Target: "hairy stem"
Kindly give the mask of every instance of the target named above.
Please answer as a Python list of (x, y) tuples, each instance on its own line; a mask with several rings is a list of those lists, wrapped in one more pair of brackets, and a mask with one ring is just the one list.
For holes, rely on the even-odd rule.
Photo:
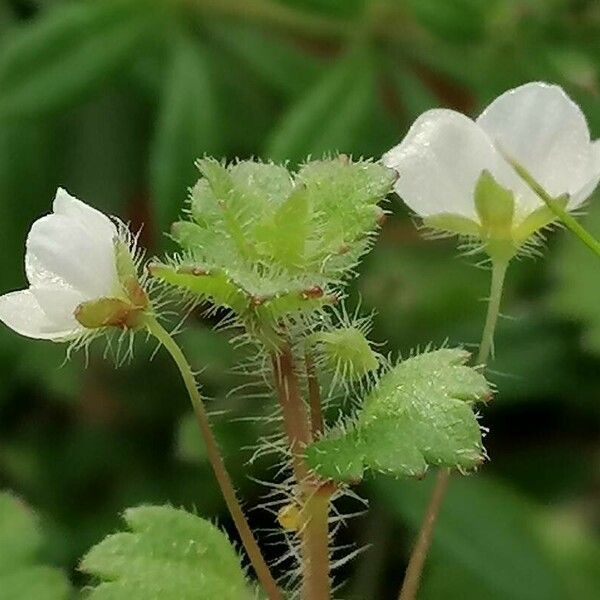
[(493, 354), (493, 345), (494, 335), (500, 311), (500, 307), (504, 283), (508, 262), (495, 260), (492, 264), (492, 273), (490, 295), (488, 299), (488, 306), (484, 328), (477, 358), (477, 364), (484, 366), (487, 364), (490, 354)]
[(313, 439), (318, 436), (324, 431), (324, 422), (322, 410), (322, 404), (321, 393), (315, 365), (313, 357), (309, 350), (305, 351), (305, 361), (307, 381), (311, 420), (311, 427)]
[(193, 372), (182, 351), (173, 338), (155, 318), (148, 318), (146, 325), (148, 330), (164, 347), (171, 355), (179, 370), (187, 390), (206, 446), (207, 454), (229, 511), (258, 578), (270, 600), (283, 600), (283, 597), (270, 571), (238, 501), (233, 484), (225, 465), (211, 427), (208, 416), (198, 389)]
[(292, 465), (298, 490), (298, 500), (301, 506), (302, 526), (299, 532), (300, 537), (303, 575), (302, 592), (302, 600), (329, 600), (331, 596), (328, 517), (331, 492), (327, 484), (322, 485), (309, 470), (303, 456), (305, 447), (312, 439), (309, 418), (301, 395), (298, 377), (295, 371), (292, 351), (289, 345), (285, 345), (278, 354), (272, 355), (272, 362), (278, 399), (280, 404), (292, 459)]
[[(441, 469), (438, 473), (432, 494), (421, 525), (416, 542), (410, 557), (405, 576), (399, 596), (399, 600), (415, 600), (419, 587), (421, 577), (432, 540), (435, 526), (448, 486), (450, 478), (450, 469)], [(492, 263), (492, 273), (490, 295), (488, 301), (488, 306), (484, 328), (477, 358), (477, 364), (485, 367), (493, 349), (493, 340), (499, 314), (504, 283), (508, 262), (495, 260)]]
[(293, 356), (290, 347), (286, 345), (279, 354), (272, 355), (272, 361), (278, 400), (282, 411), (284, 426), (289, 444), (294, 475), (298, 483), (303, 483), (309, 478), (309, 472), (303, 457), (305, 447), (311, 440), (311, 436), (308, 417), (304, 403), (301, 396), (299, 380), (295, 371)]

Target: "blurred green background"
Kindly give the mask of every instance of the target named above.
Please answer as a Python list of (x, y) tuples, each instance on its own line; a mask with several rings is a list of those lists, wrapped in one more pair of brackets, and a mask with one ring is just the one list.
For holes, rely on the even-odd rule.
[[(334, 151), (377, 157), (401, 139), (413, 119), (425, 109), (444, 105), (474, 115), (501, 91), (532, 79), (559, 82), (584, 109), (594, 138), (600, 136), (600, 3), (596, 0), (95, 0), (1, 0), (0, 17), (0, 292), (24, 287), (24, 239), (32, 221), (48, 211), (57, 185), (140, 228), (151, 255), (171, 247), (163, 232), (177, 216), (195, 176), (193, 159), (206, 153), (229, 158), (254, 156), (292, 162)], [(422, 600), (593, 600), (600, 596), (600, 264), (564, 232), (552, 235), (542, 259), (519, 261), (511, 267), (492, 375), (499, 392), (484, 416), (490, 461), (476, 476), (454, 479), (441, 518), (421, 594)], [(117, 370), (96, 348), (86, 369), (81, 355), (64, 364), (65, 347), (21, 339), (4, 327), (0, 332), (0, 487), (13, 489), (42, 516), (45, 560), (68, 570), (77, 586), (85, 582), (75, 569), (82, 552), (117, 527), (122, 509), (144, 502), (169, 502), (220, 520), (234, 535), (188, 412), (188, 402), (173, 366), (161, 352), (148, 365), (154, 346), (140, 344), (133, 363)], [(374, 338), (393, 354), (430, 343), (476, 343), (482, 326), (489, 274), (458, 255), (453, 241), (424, 241), (396, 198), (379, 243), (364, 263), (352, 297), (362, 297), (363, 308), (376, 310)], [(431, 483), (370, 479), (358, 491), (371, 502), (368, 514), (349, 521), (338, 542), (371, 547), (338, 570), (339, 597), (355, 600), (394, 598)], [(251, 480), (273, 477), (268, 458), (244, 467), (259, 437), (270, 433), (259, 421), (238, 418), (270, 411), (267, 401), (227, 393), (244, 382), (230, 371), (241, 358), (209, 324), (194, 316), (180, 337), (209, 395), (218, 433), (237, 484), (252, 508), (260, 504), (265, 488)], [(600, 196), (590, 203), (586, 223), (600, 236)], [(254, 527), (273, 529), (274, 515), (257, 509), (249, 514)], [(274, 559), (283, 548), (269, 545), (266, 552)], [(341, 510), (355, 511), (360, 505), (342, 502)]]

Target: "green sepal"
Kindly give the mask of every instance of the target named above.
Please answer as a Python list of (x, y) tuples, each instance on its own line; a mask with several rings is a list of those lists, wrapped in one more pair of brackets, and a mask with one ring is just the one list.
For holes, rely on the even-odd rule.
[(477, 181), (475, 189), (475, 206), (483, 227), (496, 236), (501, 236), (505, 237), (509, 236), (512, 227), (515, 207), (514, 196), (511, 191), (501, 186), (495, 179), (489, 171), (483, 170)]
[(76, 309), (74, 313), (75, 319), (84, 327), (90, 329), (96, 329), (108, 327), (115, 327), (125, 329), (133, 329), (140, 326), (144, 310), (144, 307), (137, 307), (131, 304), (131, 302), (118, 298), (100, 298), (100, 299), (83, 302)]
[(116, 240), (114, 246), (116, 266), (118, 279), (124, 294), (132, 305), (137, 308), (146, 308), (149, 304), (149, 300), (147, 295), (139, 281), (137, 269), (134, 258), (127, 243), (121, 240)]
[(340, 481), (355, 481), (365, 469), (399, 476), (421, 477), (429, 466), (442, 466), (466, 471), (476, 468), (484, 459), (481, 431), (474, 410), (475, 402), (489, 400), (490, 389), (482, 374), (465, 365), (470, 354), (460, 349), (443, 349), (425, 353), (403, 361), (383, 375), (367, 396), (362, 407), (352, 421), (343, 428), (329, 432), (324, 438), (310, 445), (307, 451), (308, 464), (321, 476)]
[(464, 236), (480, 237), (480, 226), (476, 221), (460, 215), (451, 213), (441, 213), (423, 218), (423, 223), (428, 227)]
[[(527, 216), (515, 229), (513, 234), (516, 242), (521, 244), (538, 231), (546, 227), (559, 219), (556, 215), (548, 206), (543, 205)], [(566, 209), (570, 197), (566, 194), (554, 200), (561, 208)]]
[(515, 211), (515, 202), (513, 193), (499, 184), (488, 170), (484, 170), (478, 179), (475, 189), (475, 206), (481, 222), (480, 236), (485, 245), (486, 252), (494, 260), (508, 261), (515, 255), (518, 249), (518, 245), (513, 238), (513, 230)]
[(143, 506), (125, 511), (124, 518), (130, 531), (110, 535), (90, 550), (81, 562), (80, 569), (94, 577), (99, 582), (87, 597), (91, 600), (147, 600), (151, 598), (166, 600), (252, 600), (255, 596), (240, 565), (240, 560), (234, 548), (223, 532), (210, 522), (185, 511), (167, 506)]

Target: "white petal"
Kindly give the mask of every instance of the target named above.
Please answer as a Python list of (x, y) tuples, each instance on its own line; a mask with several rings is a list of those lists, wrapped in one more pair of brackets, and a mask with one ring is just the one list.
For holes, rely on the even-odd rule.
[(34, 223), (27, 239), (26, 268), (28, 279), (33, 286), (68, 288), (79, 290), (87, 299), (110, 295), (113, 291), (117, 276), (116, 271), (113, 236), (106, 235), (107, 231), (90, 231), (89, 222), (78, 218), (74, 215), (52, 214), (41, 218)]
[(595, 174), (596, 166), (586, 119), (580, 109), (559, 86), (535, 82), (508, 91), (500, 96), (487, 107), (476, 121), (504, 152), (524, 166), (545, 189), (554, 196), (566, 193), (576, 194)]
[(424, 217), (441, 213), (453, 213), (479, 221), (474, 204), (474, 191), (477, 180), (484, 169), (488, 169), (503, 186), (511, 188), (518, 183), (517, 176), (496, 149), (489, 138), (472, 120), (457, 112), (444, 109), (435, 109), (426, 112), (417, 119), (402, 142), (383, 156), (383, 161), (386, 166), (396, 169), (400, 175), (394, 188), (409, 207), (419, 215)]
[(30, 290), (22, 290), (0, 296), (0, 320), (19, 334), (32, 338), (62, 341), (76, 336), (82, 328), (75, 328), (65, 329), (50, 319), (41, 307), (35, 297)]
[(576, 192), (571, 197), (568, 207), (571, 210), (578, 208), (594, 191), (600, 181), (600, 140), (597, 140), (592, 143), (591, 157), (591, 162), (593, 166), (590, 170), (594, 173), (590, 179)]
[(30, 287), (30, 291), (48, 318), (59, 328), (67, 330), (81, 328), (74, 315), (76, 308), (87, 299), (80, 293), (74, 290), (43, 287)]
[(79, 200), (71, 195), (64, 188), (58, 188), (53, 203), (53, 210), (54, 214), (69, 216), (74, 218), (87, 227), (90, 232), (102, 239), (112, 239), (117, 235), (117, 231), (113, 222), (103, 213)]

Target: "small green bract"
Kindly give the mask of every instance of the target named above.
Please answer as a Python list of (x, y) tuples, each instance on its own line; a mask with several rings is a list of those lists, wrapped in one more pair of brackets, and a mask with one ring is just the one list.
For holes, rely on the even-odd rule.
[(89, 595), (90, 600), (243, 600), (250, 600), (256, 597), (247, 582), (236, 551), (223, 533), (211, 523), (185, 511), (167, 506), (143, 506), (127, 510), (123, 516), (132, 532), (114, 534), (104, 539), (85, 556), (81, 564), (81, 570), (98, 578), (101, 582)]
[(459, 349), (443, 349), (425, 353), (406, 360), (389, 370), (367, 396), (361, 409), (350, 424), (333, 431), (307, 448), (307, 460), (321, 476), (340, 481), (360, 480), (365, 469), (400, 476), (422, 476), (430, 465), (456, 468), (464, 471), (475, 468), (485, 459), (480, 428), (473, 410), (474, 403), (489, 398), (490, 390), (484, 377), (476, 370), (465, 365), (470, 353)]

